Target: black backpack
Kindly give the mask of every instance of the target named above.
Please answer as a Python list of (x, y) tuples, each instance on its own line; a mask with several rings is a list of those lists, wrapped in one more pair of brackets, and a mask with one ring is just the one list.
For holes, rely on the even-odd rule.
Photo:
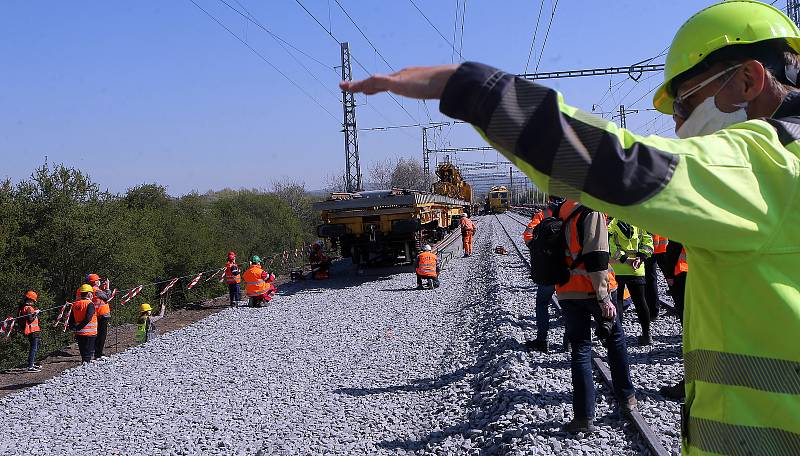
[(582, 239), (582, 217), (591, 210), (581, 205), (564, 220), (558, 217), (561, 205), (551, 206), (554, 216), (548, 217), (541, 221), (533, 230), (533, 238), (529, 244), (531, 259), (531, 278), (537, 285), (564, 285), (569, 281), (571, 272), (582, 260), (582, 251), (577, 254), (576, 260), (567, 266), (565, 252), (568, 248), (564, 227), (575, 217), (579, 217), (578, 224), (578, 239)]

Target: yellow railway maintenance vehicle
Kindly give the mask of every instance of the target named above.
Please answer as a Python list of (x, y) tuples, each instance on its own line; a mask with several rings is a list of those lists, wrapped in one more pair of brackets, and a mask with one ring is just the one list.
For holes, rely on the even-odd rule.
[(450, 231), (456, 228), (461, 215), (470, 204), (466, 201), (446, 196), (410, 190), (393, 189), (352, 193), (333, 193), (327, 201), (316, 203), (314, 207), (321, 212), (322, 224), (317, 227), (317, 236), (330, 239), (333, 244), (339, 246), (342, 257), (352, 259), (353, 264), (390, 264), (413, 261), (423, 244), (438, 242)]
[(464, 181), (458, 168), (453, 164), (449, 162), (445, 162), (438, 165), (436, 174), (440, 180), (432, 185), (434, 194), (442, 195), (465, 201), (471, 204), (473, 200), (473, 192), (471, 186)]
[(511, 194), (507, 187), (503, 186), (493, 186), (488, 193), (486, 207), (487, 212), (492, 213), (503, 213), (510, 209), (511, 199)]

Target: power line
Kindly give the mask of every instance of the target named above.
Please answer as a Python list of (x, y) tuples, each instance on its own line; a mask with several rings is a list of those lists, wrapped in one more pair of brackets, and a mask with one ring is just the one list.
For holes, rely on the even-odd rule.
[(559, 0), (555, 0), (555, 2), (552, 10), (550, 19), (548, 25), (540, 52), (535, 71), (538, 72), (539, 66), (546, 46), (550, 31), (556, 11)]
[(541, 16), (543, 9), (544, 4), (544, 0), (541, 1), (536, 23), (532, 37), (531, 43), (528, 56), (525, 67), (524, 73), (528, 72), (529, 65), (532, 54), (535, 47), (535, 42), (538, 31)]
[(194, 5), (220, 26), (226, 30), (229, 34), (235, 38), (287, 80), (309, 98), (313, 101), (331, 117), (338, 122), (338, 120), (328, 109), (324, 107), (318, 99), (309, 93), (301, 86), (282, 71), (262, 54), (241, 38), (233, 31), (193, 0), (188, 0)]
[[(272, 32), (260, 23), (250, 11), (245, 7), (238, 0), (234, 0), (238, 5), (242, 7), (247, 14), (246, 15), (231, 5), (225, 0), (218, 0), (232, 10), (270, 35), (282, 48), (297, 63), (316, 81), (341, 104), (341, 100), (338, 99), (338, 95), (333, 92), (330, 88), (330, 84), (325, 84), (302, 62), (291, 52), (287, 48), (283, 43), (285, 40), (279, 38)], [(297, 49), (293, 45), (292, 48)]]
[[(467, 0), (463, 0), (463, 4), (462, 2), (463, 9), (461, 17), (460, 43), (459, 48), (459, 55), (461, 55), (463, 50), (464, 27), (464, 24), (466, 12), (466, 8)], [(463, 56), (462, 59), (463, 61)]]
[[(457, 42), (457, 36), (458, 24), (460, 5), (460, 0), (456, 0), (456, 5), (454, 18), (453, 29), (453, 43)], [(451, 63), (453, 63), (455, 58), (455, 46), (451, 52)]]
[[(310, 12), (300, 0), (294, 0), (330, 37), (338, 44), (342, 42), (332, 34), (331, 30), (327, 29), (316, 17), (313, 13)], [(415, 118), (411, 114), (391, 93), (386, 93), (413, 121), (418, 122), (419, 120)], [(364, 71), (369, 75), (373, 74), (351, 53), (352, 60)], [(372, 109), (378, 112), (377, 108), (372, 107)], [(381, 114), (382, 117), (386, 117)]]
[(350, 15), (346, 9), (342, 6), (339, 0), (334, 0), (335, 2), (346, 16), (359, 32), (362, 36), (370, 45), (376, 53), (383, 61), (392, 71), (397, 71), (387, 60), (383, 55), (377, 48), (373, 42), (369, 39), (358, 24), (354, 20)]
[(448, 40), (438, 28), (428, 17), (417, 5), (413, 0), (408, 0), (414, 7), (425, 19), (428, 23), (451, 48), (458, 53), (459, 57), (463, 60), (463, 56), (462, 56), (460, 51), (456, 51), (454, 44)]

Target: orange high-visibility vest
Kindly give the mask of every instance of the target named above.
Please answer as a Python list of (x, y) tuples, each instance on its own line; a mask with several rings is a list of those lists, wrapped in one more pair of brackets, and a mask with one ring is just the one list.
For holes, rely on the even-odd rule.
[(425, 277), (436, 278), (438, 275), (436, 269), (437, 263), (437, 259), (436, 255), (431, 252), (426, 251), (419, 254), (418, 259), (418, 266), (416, 269), (416, 274), (420, 276)]
[(250, 266), (248, 270), (244, 272), (243, 277), (245, 285), (246, 295), (249, 297), (261, 296), (269, 292), (270, 286), (262, 277), (263, 272), (264, 272), (258, 264)]
[(95, 314), (98, 316), (110, 316), (110, 305), (105, 301), (98, 297), (97, 298), (96, 292), (101, 289), (95, 286), (93, 288), (95, 292), (93, 299), (93, 301), (95, 308)]
[(462, 232), (463, 233), (471, 233), (475, 231), (475, 226), (473, 222), (467, 218), (463, 218), (460, 220), (460, 224)]
[[(78, 324), (82, 322), (86, 317), (88, 306), (93, 305), (92, 301), (85, 299), (77, 300), (72, 304), (72, 312), (75, 323)], [(86, 326), (76, 332), (77, 335), (86, 336), (97, 335), (97, 313), (95, 312)]]
[[(586, 293), (591, 295), (595, 295), (595, 289), (584, 265), (581, 262), (572, 269), (569, 281), (563, 285), (556, 285), (556, 292), (564, 293), (575, 292)], [(579, 237), (578, 223), (582, 217), (576, 216), (571, 219), (566, 229), (566, 234), (568, 246), (568, 251), (565, 253), (567, 257), (567, 264), (571, 265), (581, 251), (581, 241)], [(578, 201), (567, 200), (561, 207), (557, 216), (564, 220), (575, 210), (580, 210)], [(608, 273), (609, 284), (608, 288), (609, 292), (617, 289), (617, 284), (613, 270), (609, 266)]]
[(523, 233), (523, 239), (526, 244), (530, 242), (533, 238), (533, 232), (536, 226), (543, 220), (548, 217), (552, 217), (552, 210), (548, 207), (533, 215), (533, 216)]
[(669, 241), (669, 239), (654, 233), (652, 233), (652, 236), (654, 248), (653, 253), (656, 254), (666, 253), (667, 246)]
[(228, 261), (226, 265), (224, 276), (226, 284), (237, 284), (241, 282), (241, 274), (232, 274), (232, 266), (236, 265), (236, 262)]
[(688, 264), (686, 260), (686, 252), (685, 248), (682, 248), (680, 255), (674, 269), (674, 275), (676, 276), (680, 274), (688, 272)]
[[(39, 322), (38, 316), (31, 322), (27, 316), (23, 318), (25, 324), (24, 331), (24, 335), (28, 336), (33, 333), (40, 331)], [(36, 310), (33, 306), (27, 305), (20, 311), (18, 316), (33, 314)]]

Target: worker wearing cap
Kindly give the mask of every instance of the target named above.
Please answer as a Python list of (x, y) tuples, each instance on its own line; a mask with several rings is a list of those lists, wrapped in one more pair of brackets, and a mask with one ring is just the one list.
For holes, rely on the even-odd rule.
[(19, 304), (18, 313), (19, 323), (24, 325), (23, 332), (24, 336), (28, 338), (29, 346), (28, 361), (27, 368), (29, 372), (38, 372), (41, 367), (35, 364), (35, 360), (38, 349), (40, 345), (41, 335), (38, 316), (39, 312), (36, 308), (38, 301), (38, 295), (34, 290), (29, 290), (23, 296)]
[(245, 284), (246, 294), (249, 298), (250, 306), (255, 307), (261, 307), (265, 302), (269, 302), (274, 291), (274, 286), (270, 283), (270, 279), (274, 280), (274, 276), (262, 269), (262, 261), (261, 257), (257, 255), (252, 255), (250, 262), (250, 267), (243, 273), (243, 279)]
[(462, 237), (462, 241), (464, 253), (465, 257), (471, 255), (473, 250), (473, 237), (476, 231), (476, 227), (475, 223), (468, 218), (467, 214), (463, 213), (460, 218), (460, 226)]
[(140, 313), (137, 322), (136, 340), (140, 343), (144, 343), (150, 340), (155, 333), (155, 323), (159, 320), (163, 318), (165, 314), (166, 304), (162, 301), (160, 314), (152, 317), (152, 308), (150, 304), (144, 303), (140, 305)]
[(228, 252), (224, 275), (224, 280), (228, 287), (229, 291), (230, 306), (233, 306), (241, 300), (240, 285), (241, 279), (241, 275), (238, 264), (236, 262), (236, 255), (234, 251)]
[(93, 303), (93, 287), (88, 284), (83, 284), (78, 290), (79, 298), (74, 301), (72, 305), (68, 324), (70, 329), (75, 332), (77, 343), (83, 363), (87, 363), (92, 361), (95, 349), (95, 341), (97, 334), (98, 322), (94, 304)]
[(87, 275), (87, 283), (93, 286), (93, 302), (97, 319), (97, 335), (95, 341), (94, 359), (98, 359), (105, 358), (104, 353), (104, 349), (111, 317), (110, 305), (108, 303), (110, 297), (109, 288), (111, 283), (107, 280), (102, 283), (99, 275), (93, 273)]
[(323, 252), (324, 241), (319, 240), (311, 245), (311, 250), (309, 254), (309, 261), (311, 269), (311, 279), (325, 279), (329, 278), (329, 272), (331, 264), (331, 259)]
[(691, 16), (675, 35), (666, 59), (663, 84), (655, 91), (654, 108), (673, 117), (679, 139), (638, 135), (568, 105), (557, 91), (479, 63), (411, 68), (389, 76), (375, 75), (363, 81), (341, 82), (343, 89), (372, 94), (387, 90), (414, 98), (441, 99), (441, 112), (473, 124), (488, 141), (526, 173), (539, 188), (576, 199), (593, 208), (683, 243), (693, 272), (687, 283), (684, 317), (684, 361), (686, 373), (686, 398), (683, 413), (683, 452), (694, 454), (800, 454), (800, 390), (798, 383), (800, 356), (796, 340), (800, 325), (800, 198), (796, 197), (800, 183), (800, 29), (778, 9), (759, 1), (733, 0), (712, 5)]
[(427, 244), (423, 246), (422, 251), (417, 257), (414, 264), (417, 280), (417, 289), (420, 290), (424, 289), (423, 285), (423, 281), (427, 281), (428, 287), (431, 288), (437, 288), (441, 285), (438, 278), (440, 271), (440, 266), (438, 260), (437, 255), (432, 252), (432, 247)]

